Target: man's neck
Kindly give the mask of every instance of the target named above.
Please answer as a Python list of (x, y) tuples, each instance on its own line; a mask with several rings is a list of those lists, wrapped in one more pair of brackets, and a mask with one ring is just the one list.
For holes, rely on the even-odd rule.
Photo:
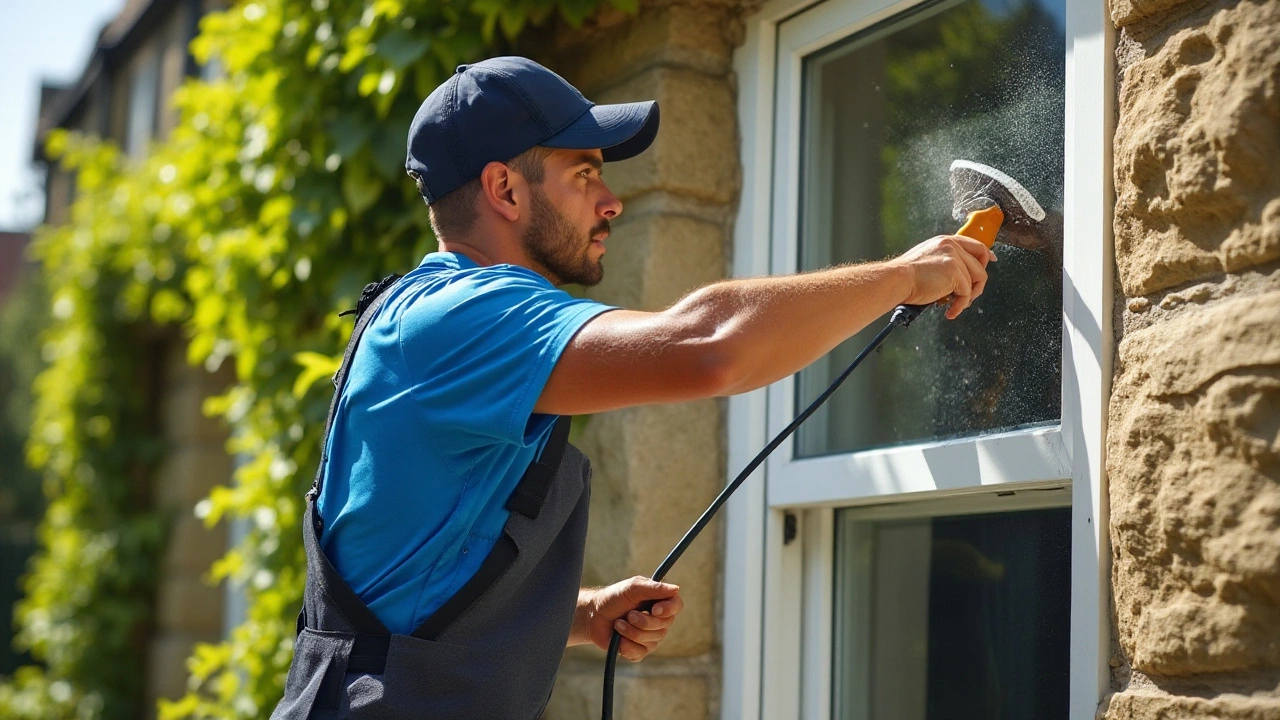
[(483, 266), (488, 266), (503, 263), (507, 261), (494, 259), (490, 253), (469, 243), (440, 241), (437, 248), (441, 252), (448, 252), (462, 255), (470, 259), (478, 265)]
[(464, 255), (480, 266), (487, 266), (499, 264), (507, 264), (520, 266), (534, 271), (541, 275), (554, 285), (561, 285), (561, 280), (540, 264), (531, 261), (523, 252), (515, 253), (499, 253), (488, 247), (478, 247), (478, 244), (465, 241), (442, 241), (438, 242), (438, 251), (443, 252), (449, 252)]

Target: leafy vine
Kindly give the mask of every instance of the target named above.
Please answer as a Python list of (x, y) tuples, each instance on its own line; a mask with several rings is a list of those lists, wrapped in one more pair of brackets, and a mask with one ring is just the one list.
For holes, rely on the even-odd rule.
[[(243, 459), (231, 485), (218, 487), (196, 509), (209, 525), (235, 517), (250, 521), (247, 537), (210, 568), (210, 578), (241, 586), (248, 600), (247, 619), (222, 643), (198, 646), (189, 663), (190, 693), (160, 706), (161, 718), (245, 718), (266, 716), (282, 692), (304, 577), (300, 532), (301, 498), (316, 464), (330, 388), (321, 380), (335, 371), (349, 328), (334, 312), (351, 306), (365, 282), (412, 265), (434, 245), (424, 208), (403, 170), (405, 133), (420, 100), (460, 64), (493, 53), (531, 27), (558, 17), (577, 26), (600, 7), (602, 0), (252, 0), (204, 17), (192, 50), (199, 62), (217, 70), (177, 91), (178, 124), (141, 159), (126, 158), (111, 143), (65, 132), (51, 135), (48, 151), (77, 176), (77, 195), (68, 224), (41, 228), (35, 243), (54, 317), (41, 341), (48, 366), (38, 379), (28, 461), (43, 473), (50, 504), (17, 616), (20, 643), (42, 662), (0, 683), (0, 716), (18, 718), (126, 718), (138, 715), (143, 691), (139, 666), (167, 525), (146, 499), (146, 479), (165, 452), (143, 388), (154, 370), (143, 351), (176, 329), (188, 340), (188, 360), (212, 370), (232, 362), (236, 380), (224, 394), (206, 401), (205, 412), (225, 419), (234, 435), (227, 449)], [(635, 12), (635, 0), (607, 0), (622, 11)]]

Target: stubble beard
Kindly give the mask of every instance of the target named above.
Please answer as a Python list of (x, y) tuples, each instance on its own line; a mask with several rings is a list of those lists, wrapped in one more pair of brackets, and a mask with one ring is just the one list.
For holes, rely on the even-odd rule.
[(575, 284), (590, 287), (598, 284), (603, 280), (604, 269), (601, 260), (592, 261), (589, 252), (592, 236), (609, 231), (608, 219), (603, 219), (584, 235), (562, 214), (555, 208), (541, 188), (532, 186), (530, 212), (530, 224), (522, 238), (522, 246), (529, 258), (552, 276), (554, 285)]

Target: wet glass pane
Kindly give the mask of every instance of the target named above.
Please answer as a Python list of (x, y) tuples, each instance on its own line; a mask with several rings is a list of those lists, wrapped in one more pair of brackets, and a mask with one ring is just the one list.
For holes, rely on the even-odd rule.
[[(1060, 418), (1061, 283), (1064, 111), (1064, 0), (970, 0), (928, 4), (808, 57), (805, 62), (801, 179), (800, 266), (809, 269), (894, 255), (934, 235), (956, 232), (948, 174), (953, 159), (964, 159), (995, 167), (1022, 183), (1048, 212), (1034, 238), (1048, 247), (1036, 251), (999, 244), (985, 295), (957, 321), (946, 321), (938, 310), (929, 311), (907, 330), (899, 330), (798, 433), (796, 454), (805, 456), (982, 433), (1053, 422)], [(798, 375), (797, 406), (809, 403), (847, 364), (882, 325), (877, 323)]]
[(853, 513), (841, 512), (837, 526), (837, 585), (833, 679), (833, 717), (837, 720), (982, 720), (1067, 718), (1069, 673), (1070, 549), (1069, 508), (881, 522), (859, 521)]

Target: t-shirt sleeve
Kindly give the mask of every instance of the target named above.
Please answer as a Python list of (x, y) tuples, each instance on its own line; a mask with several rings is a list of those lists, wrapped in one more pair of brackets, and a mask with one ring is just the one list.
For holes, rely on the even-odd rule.
[(431, 426), (453, 434), (473, 435), (477, 443), (498, 441), (528, 445), (541, 435), (529, 429), (533, 409), (559, 357), (580, 328), (591, 319), (613, 307), (573, 296), (552, 286), (530, 271), (512, 267), (490, 267), (433, 294), (429, 300), (417, 303), (400, 318), (400, 343), (416, 400)]

